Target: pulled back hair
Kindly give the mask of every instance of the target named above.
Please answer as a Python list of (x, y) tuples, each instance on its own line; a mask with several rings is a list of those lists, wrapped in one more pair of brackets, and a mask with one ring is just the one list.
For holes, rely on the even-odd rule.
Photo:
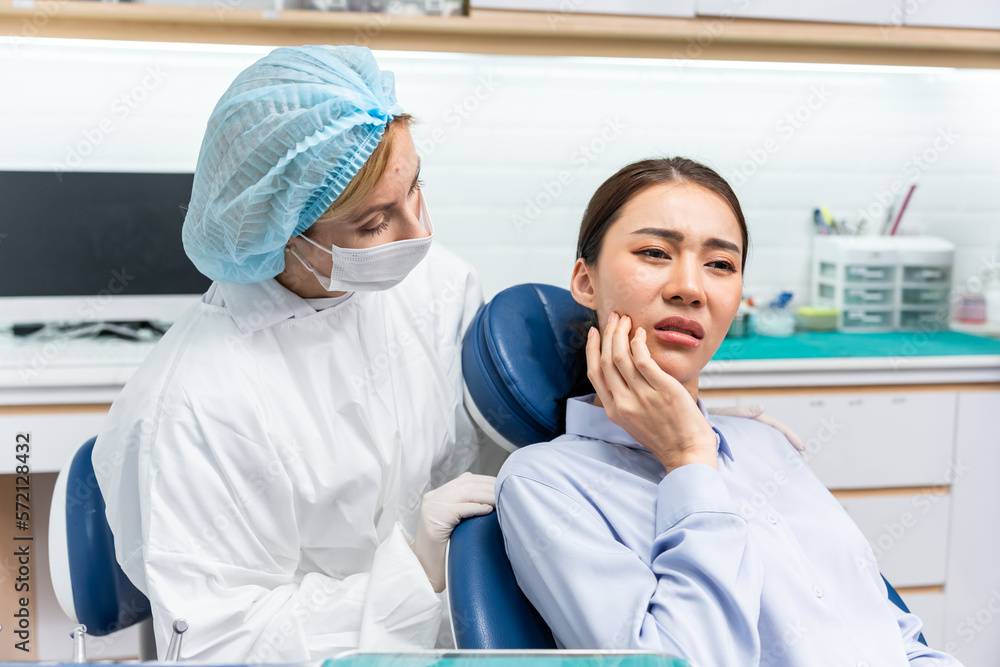
[(577, 246), (577, 258), (582, 258), (588, 266), (593, 266), (597, 260), (607, 231), (618, 218), (624, 206), (640, 191), (653, 185), (673, 183), (691, 183), (701, 186), (719, 196), (728, 204), (738, 221), (742, 238), (741, 273), (745, 268), (749, 239), (744, 215), (737, 197), (727, 181), (711, 168), (690, 159), (681, 157), (642, 160), (628, 165), (606, 180), (597, 190), (591, 199), (584, 214), (580, 229)]

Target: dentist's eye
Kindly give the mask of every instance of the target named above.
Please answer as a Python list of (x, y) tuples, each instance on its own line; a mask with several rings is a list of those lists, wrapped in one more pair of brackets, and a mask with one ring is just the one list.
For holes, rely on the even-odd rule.
[(413, 195), (412, 194), (423, 188), (424, 183), (420, 178), (414, 181), (409, 194)]
[(374, 227), (360, 230), (365, 234), (371, 236), (376, 236), (380, 234), (385, 231), (389, 224), (388, 217), (383, 215), (381, 222)]

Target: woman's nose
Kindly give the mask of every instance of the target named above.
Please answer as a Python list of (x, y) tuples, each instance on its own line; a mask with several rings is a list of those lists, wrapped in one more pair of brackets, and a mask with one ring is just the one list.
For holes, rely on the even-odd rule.
[(670, 266), (662, 294), (664, 300), (682, 303), (686, 305), (702, 305), (705, 300), (699, 261), (694, 258), (678, 258)]

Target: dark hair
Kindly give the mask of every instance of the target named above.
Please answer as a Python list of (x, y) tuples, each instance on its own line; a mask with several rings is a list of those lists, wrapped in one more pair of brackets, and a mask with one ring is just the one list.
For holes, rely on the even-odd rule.
[(703, 187), (719, 196), (727, 202), (736, 217), (740, 227), (742, 242), (741, 273), (745, 268), (749, 239), (744, 215), (736, 195), (726, 180), (711, 168), (689, 159), (680, 157), (641, 160), (624, 167), (604, 182), (593, 195), (585, 211), (581, 225), (577, 247), (577, 258), (583, 258), (588, 265), (593, 265), (598, 258), (606, 232), (618, 218), (624, 205), (643, 189), (654, 185), (670, 183), (692, 183)]

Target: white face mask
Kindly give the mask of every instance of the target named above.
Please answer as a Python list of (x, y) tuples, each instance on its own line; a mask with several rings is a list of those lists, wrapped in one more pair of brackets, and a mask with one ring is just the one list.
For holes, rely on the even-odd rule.
[(331, 276), (324, 276), (316, 270), (289, 245), (288, 250), (316, 277), (322, 287), (328, 291), (379, 291), (391, 288), (401, 282), (424, 257), (428, 251), (433, 238), (433, 228), (422, 193), (420, 193), (420, 223), (430, 233), (427, 237), (397, 241), (368, 248), (354, 249), (343, 248), (333, 245), (328, 248), (303, 235), (299, 237), (332, 256)]

